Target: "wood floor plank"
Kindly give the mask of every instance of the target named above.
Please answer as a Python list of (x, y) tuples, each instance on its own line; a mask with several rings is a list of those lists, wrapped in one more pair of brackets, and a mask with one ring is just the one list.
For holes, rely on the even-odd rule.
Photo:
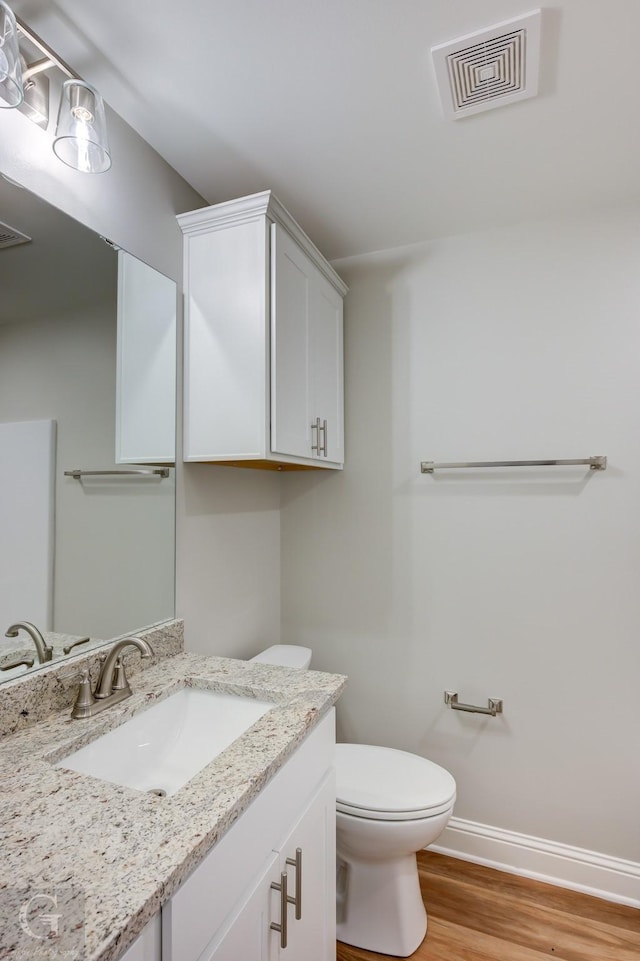
[(532, 900), (524, 900), (510, 894), (499, 894), (491, 887), (448, 878), (438, 878), (438, 884), (424, 883), (425, 902), (431, 915), (455, 924), (463, 917), (465, 927), (476, 932), (482, 932), (516, 945), (526, 946), (563, 961), (603, 961), (610, 958), (616, 961), (637, 961), (640, 957), (640, 932), (634, 932), (551, 908)]
[[(560, 888), (430, 852), (420, 852), (418, 859), (421, 884), (429, 916), (427, 938), (412, 957), (412, 961), (556, 961), (640, 961), (640, 911)], [(337, 961), (394, 961), (391, 957), (338, 943)]]
[[(549, 961), (549, 955), (517, 945), (507, 944), (499, 939), (436, 919), (430, 918), (427, 936), (415, 953), (411, 957), (411, 961)], [(390, 955), (373, 953), (339, 943), (337, 955), (338, 961), (399, 961)]]
[(414, 956), (415, 961), (549, 961), (549, 955), (524, 946), (505, 942), (501, 939), (476, 931), (471, 931), (463, 926), (430, 918), (427, 937)]
[(432, 877), (459, 877), (462, 869), (465, 880), (483, 885), (490, 884), (494, 890), (529, 900), (573, 914), (577, 917), (587, 917), (636, 931), (640, 928), (640, 913), (637, 909), (618, 904), (546, 883), (503, 872), (471, 862), (463, 862), (463, 868), (459, 860), (429, 851), (420, 851), (418, 855), (418, 865)]

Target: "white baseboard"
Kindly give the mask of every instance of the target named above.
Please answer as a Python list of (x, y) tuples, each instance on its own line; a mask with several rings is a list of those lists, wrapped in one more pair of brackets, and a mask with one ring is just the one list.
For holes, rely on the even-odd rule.
[(618, 903), (640, 908), (640, 863), (630, 861), (551, 841), (458, 818), (453, 816), (438, 842), (428, 849), (447, 855), (578, 891)]

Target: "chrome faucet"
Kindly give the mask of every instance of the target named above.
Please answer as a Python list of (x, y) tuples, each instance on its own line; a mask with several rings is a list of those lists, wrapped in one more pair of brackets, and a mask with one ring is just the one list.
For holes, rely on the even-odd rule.
[(137, 648), (143, 658), (151, 658), (154, 652), (146, 640), (133, 636), (121, 640), (115, 643), (109, 652), (102, 666), (96, 686), (95, 699), (104, 699), (112, 697), (116, 692), (126, 691), (128, 696), (131, 692), (124, 670), (123, 651), (126, 647), (131, 646)]
[(88, 667), (69, 675), (65, 675), (67, 679), (80, 676), (80, 685), (71, 716), (77, 719), (92, 717), (108, 707), (121, 701), (130, 696), (132, 692), (126, 677), (123, 658), (125, 649), (130, 646), (135, 647), (145, 659), (153, 656), (153, 650), (146, 640), (134, 636), (115, 642), (102, 664), (94, 692), (92, 690)]
[(18, 636), (19, 630), (24, 630), (31, 638), (36, 648), (39, 663), (51, 662), (53, 654), (53, 647), (47, 644), (39, 631), (32, 623), (26, 622), (17, 622), (9, 627), (4, 635), (10, 638), (14, 638)]
[(30, 669), (34, 664), (34, 657), (22, 657), (14, 660), (6, 662), (0, 666), (0, 671), (8, 671), (20, 666), (25, 666)]

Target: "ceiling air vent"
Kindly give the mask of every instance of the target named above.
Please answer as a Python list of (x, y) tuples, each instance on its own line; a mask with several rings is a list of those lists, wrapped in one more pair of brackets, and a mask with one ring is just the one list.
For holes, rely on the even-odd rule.
[(0, 250), (17, 245), (31, 242), (32, 238), (24, 234), (7, 224), (0, 221)]
[(432, 54), (445, 116), (456, 119), (535, 96), (538, 88), (541, 10), (537, 9), (517, 18), (432, 48)]

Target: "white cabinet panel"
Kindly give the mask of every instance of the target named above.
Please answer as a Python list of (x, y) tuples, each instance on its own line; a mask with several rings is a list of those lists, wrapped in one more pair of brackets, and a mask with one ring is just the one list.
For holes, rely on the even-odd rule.
[(271, 892), (271, 883), (279, 879), (279, 855), (273, 852), (265, 869), (260, 875), (237, 914), (233, 917), (203, 954), (200, 961), (276, 961), (279, 951), (276, 932), (270, 929)]
[(120, 961), (161, 961), (161, 917), (159, 912), (146, 926), (133, 944), (122, 956)]
[(186, 247), (185, 390), (185, 460), (202, 461), (263, 457), (268, 418), (268, 342), (267, 267), (268, 245), (264, 220), (255, 219), (228, 229), (207, 231), (192, 238)]

